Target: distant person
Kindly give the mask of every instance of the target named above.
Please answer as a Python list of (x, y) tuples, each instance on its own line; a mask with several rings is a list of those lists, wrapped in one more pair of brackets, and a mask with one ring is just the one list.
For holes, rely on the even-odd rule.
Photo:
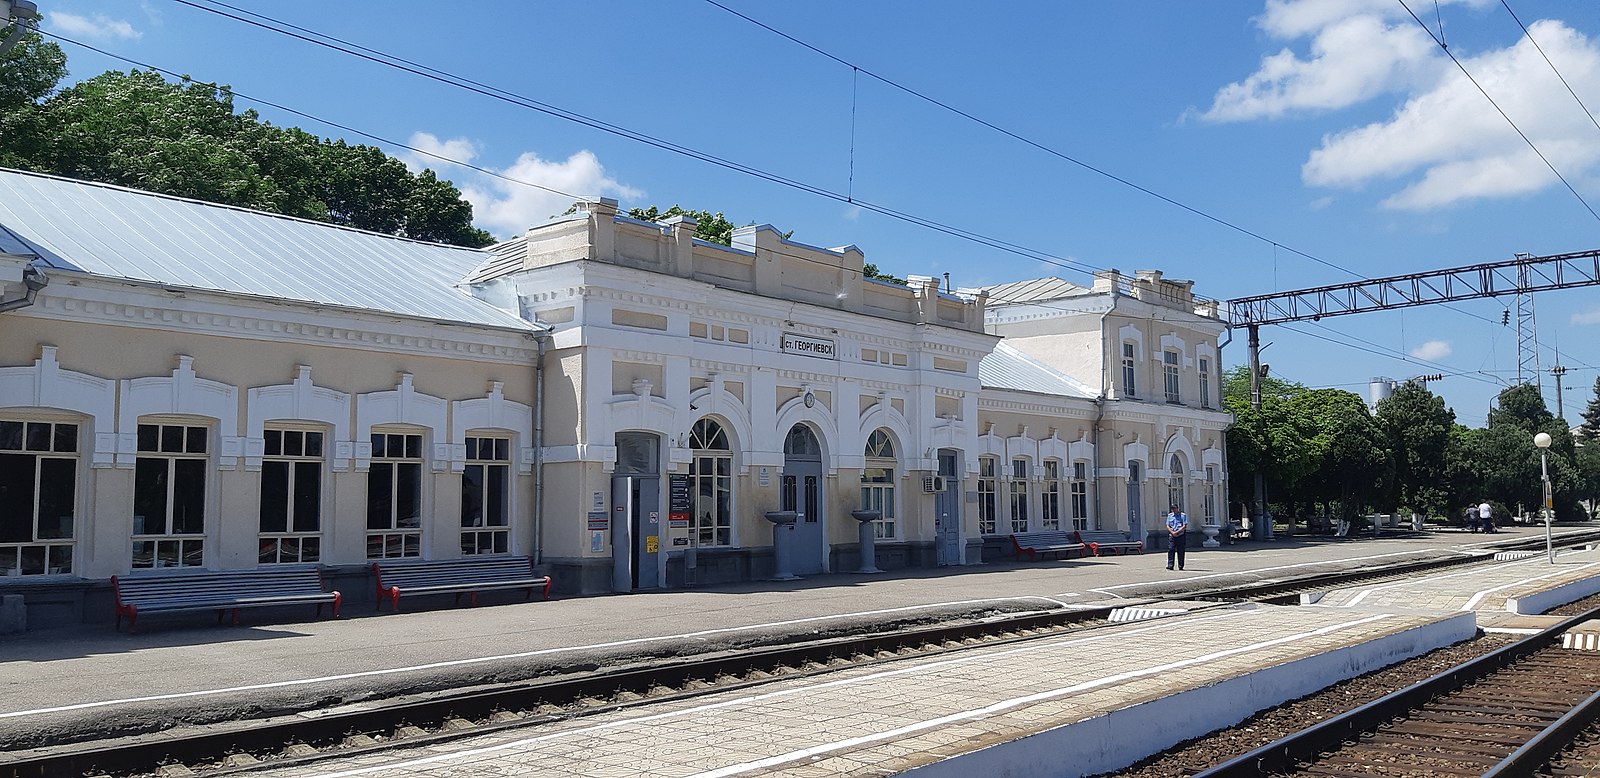
[(1495, 531), (1492, 519), (1493, 514), (1491, 505), (1485, 500), (1478, 505), (1478, 519), (1484, 533), (1490, 533)]
[(1168, 559), (1166, 569), (1172, 570), (1175, 557), (1178, 570), (1183, 570), (1186, 546), (1186, 535), (1189, 521), (1187, 516), (1180, 510), (1178, 505), (1172, 504), (1166, 522), (1170, 537)]
[(1465, 514), (1465, 524), (1469, 532), (1474, 533), (1478, 532), (1478, 507), (1469, 505), (1466, 509)]

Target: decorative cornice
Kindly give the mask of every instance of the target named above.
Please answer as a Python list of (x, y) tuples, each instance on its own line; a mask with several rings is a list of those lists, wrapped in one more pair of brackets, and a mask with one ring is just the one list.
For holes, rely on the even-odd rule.
[[(348, 348), (523, 364), (534, 360), (536, 350), (521, 346), (513, 347), (491, 342), (522, 340), (519, 335), (460, 324), (406, 323), (396, 332), (394, 316), (365, 328), (360, 314), (329, 314), (300, 305), (279, 305), (269, 310), (253, 311), (247, 306), (229, 305), (229, 312), (177, 309), (168, 300), (141, 302), (108, 300), (54, 294), (42, 296), (24, 315), (105, 325), (160, 329), (165, 331)], [(403, 331), (408, 328), (427, 330), (447, 329), (465, 337), (449, 338)], [(305, 317), (297, 321), (269, 314), (278, 312)], [(201, 295), (194, 292), (184, 292), (191, 301)], [(205, 304), (228, 304), (220, 298)], [(154, 295), (134, 293), (138, 297), (148, 299)], [(77, 288), (92, 292), (85, 284)]]

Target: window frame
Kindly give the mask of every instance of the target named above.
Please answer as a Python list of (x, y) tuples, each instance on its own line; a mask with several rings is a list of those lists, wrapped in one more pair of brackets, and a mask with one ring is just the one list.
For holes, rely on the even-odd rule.
[[(369, 435), (374, 449), (368, 460), (367, 487), (364, 534), (366, 559), (421, 558), (424, 545), (424, 533), (427, 522), (424, 516), (427, 476), (427, 451), (425, 434), (414, 428), (392, 427), (375, 427)], [(380, 467), (389, 473), (387, 504), (389, 517), (387, 527), (373, 527), (373, 518), (378, 505), (374, 503), (374, 479)], [(416, 508), (415, 527), (402, 525), (400, 493), (405, 468), (415, 467), (415, 489), (411, 497)], [(402, 456), (389, 455), (393, 439), (400, 439)], [(415, 456), (409, 454), (413, 437), (417, 443)], [(398, 553), (390, 553), (391, 544), (398, 545)], [(375, 541), (380, 554), (373, 555)], [(379, 446), (379, 438), (385, 439), (383, 445)]]
[[(0, 577), (72, 574), (74, 570), (80, 496), (82, 457), (85, 423), (76, 418), (45, 418), (24, 416), (0, 419), (0, 424), (18, 424), (16, 448), (5, 444), (5, 435), (0, 434), (0, 456), (28, 458), (29, 508), (27, 518), (27, 540), (0, 541)], [(48, 481), (57, 498), (66, 497), (68, 515), (56, 514), (55, 537), (47, 537), (44, 528)], [(60, 472), (47, 475), (46, 470), (61, 470), (60, 465), (47, 467), (47, 463), (64, 463), (71, 480), (61, 489)], [(32, 440), (32, 428), (44, 427), (42, 447)], [(61, 439), (65, 427), (72, 428), (67, 440)]]
[(1181, 383), (1180, 379), (1181, 355), (1177, 350), (1167, 349), (1162, 352), (1162, 360), (1164, 383), (1164, 391), (1166, 402), (1170, 404), (1181, 404)]
[(980, 535), (997, 535), (998, 526), (997, 503), (998, 481), (998, 457), (990, 455), (979, 456), (979, 468), (976, 480), (976, 490), (978, 497), (978, 518)]
[(1057, 531), (1061, 529), (1061, 510), (1062, 496), (1061, 483), (1062, 477), (1061, 460), (1052, 458), (1043, 461), (1043, 480), (1040, 487), (1040, 526), (1042, 530)]
[(1028, 532), (1030, 528), (1030, 491), (1029, 487), (1031, 462), (1025, 457), (1014, 457), (1010, 462), (1011, 466), (1007, 485), (1010, 525), (1012, 533)]
[[(258, 495), (257, 564), (269, 565), (322, 562), (322, 538), (328, 467), (327, 460), (329, 433), (324, 427), (290, 423), (269, 423), (263, 426), (262, 467)], [(284, 529), (279, 532), (265, 529), (268, 491), (267, 476), (268, 468), (278, 463), (286, 463)], [(297, 529), (300, 525), (295, 494), (304, 470), (302, 464), (314, 464), (316, 473), (316, 495), (313, 505), (315, 530)], [(298, 436), (299, 453), (287, 453), (291, 434)], [(306, 454), (312, 435), (316, 436), (318, 454)], [(273, 437), (277, 436), (277, 451), (274, 452)], [(287, 558), (286, 551), (293, 553), (293, 558)]]
[(1126, 397), (1137, 398), (1138, 394), (1136, 377), (1137, 371), (1136, 365), (1137, 351), (1135, 344), (1131, 341), (1122, 341), (1122, 349), (1123, 393)]
[[(515, 483), (511, 472), (513, 441), (511, 433), (500, 430), (468, 431), (465, 439), (466, 451), (461, 479), (460, 542), (462, 556), (511, 554), (512, 506), (512, 491)], [(479, 492), (476, 506), (478, 521), (473, 523), (469, 511), (469, 497), (474, 488)], [(480, 472), (481, 484), (475, 488), (468, 482), (474, 470)], [(495, 480), (499, 481), (498, 502), (492, 485)], [(499, 514), (497, 524), (490, 513), (497, 510)]]
[[(731, 441), (724, 426), (716, 419), (705, 417), (695, 422), (690, 431), (689, 446), (692, 452), (691, 458), (689, 494), (694, 502), (692, 508), (691, 535), (699, 547), (733, 547), (735, 543), (735, 480), (733, 476), (733, 455)], [(710, 505), (702, 506), (702, 499)]]
[(1186, 477), (1181, 460), (1178, 454), (1170, 454), (1167, 480), (1168, 494), (1168, 505), (1177, 505), (1180, 512), (1187, 512), (1186, 489)]
[[(212, 427), (210, 422), (190, 419), (145, 418), (137, 421), (133, 506), (134, 527), (130, 534), (130, 570), (178, 567), (204, 567), (206, 563), (206, 538), (210, 520), (211, 481), (214, 477)], [(145, 466), (163, 462), (160, 487), (161, 511), (159, 531), (151, 532), (147, 514), (140, 513), (142, 500), (149, 497), (148, 487), (141, 485), (152, 471)], [(177, 505), (180, 488), (197, 490), (187, 500), (199, 507), (199, 529), (193, 532), (177, 532)], [(198, 473), (191, 467), (180, 467), (180, 463), (198, 463)], [(175, 438), (169, 437), (169, 430), (182, 430)], [(141, 552), (148, 549), (148, 557)]]
[(1069, 490), (1071, 503), (1071, 520), (1075, 530), (1088, 530), (1090, 520), (1089, 511), (1088, 488), (1089, 472), (1088, 463), (1082, 460), (1077, 460), (1072, 463), (1072, 472), (1069, 484)]
[(1208, 357), (1197, 357), (1197, 369), (1199, 385), (1199, 403), (1201, 408), (1210, 408), (1210, 361)]
[(880, 517), (873, 521), (875, 538), (881, 540), (898, 540), (899, 524), (897, 520), (897, 489), (898, 463), (893, 439), (886, 430), (879, 428), (870, 433), (863, 451), (865, 460), (861, 475), (860, 502), (862, 510), (879, 511)]

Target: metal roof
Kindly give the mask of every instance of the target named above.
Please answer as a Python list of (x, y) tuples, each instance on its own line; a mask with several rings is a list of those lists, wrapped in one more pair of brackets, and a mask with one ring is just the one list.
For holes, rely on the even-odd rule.
[(1082, 295), (1093, 290), (1069, 282), (1059, 278), (1049, 277), (1001, 284), (984, 288), (989, 292), (988, 306), (992, 306), (1010, 303), (1024, 303), (1058, 299)]
[(1097, 393), (1088, 386), (1065, 374), (1038, 361), (1002, 341), (997, 343), (993, 351), (981, 360), (979, 366), (979, 379), (982, 387), (1011, 390), (1087, 399), (1097, 398)]
[(218, 205), (113, 186), (0, 168), (0, 226), (25, 240), (46, 267), (182, 287), (346, 307), (469, 324), (525, 329), (534, 325), (472, 296), (455, 285), (491, 255), (481, 250), (421, 242), (235, 207)]

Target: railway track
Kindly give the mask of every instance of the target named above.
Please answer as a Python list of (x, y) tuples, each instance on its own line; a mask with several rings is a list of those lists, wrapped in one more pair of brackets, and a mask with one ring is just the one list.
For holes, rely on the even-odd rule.
[(1199, 773), (1206, 778), (1238, 778), (1242, 776), (1476, 775), (1524, 778), (1541, 773), (1555, 774), (1551, 759), (1576, 742), (1600, 715), (1600, 661), (1595, 652), (1561, 648), (1562, 635), (1577, 625), (1600, 616), (1599, 608), (1569, 618), (1535, 635)]
[[(760, 684), (776, 678), (828, 672), (845, 667), (1033, 639), (1105, 624), (1112, 607), (999, 616), (972, 623), (945, 624), (674, 659), (499, 685), (489, 688), (256, 720), (218, 723), (107, 741), (95, 741), (0, 756), (0, 778), (31, 778), (35, 776), (179, 774), (224, 775), (248, 770), (265, 762), (289, 765), (389, 748), (402, 744), (409, 746), (596, 714), (622, 708)], [(1301, 592), (1407, 577), (1434, 569), (1486, 563), (1488, 556), (1465, 556), (1336, 574), (1182, 593), (1183, 598), (1225, 601), (1293, 602)]]

